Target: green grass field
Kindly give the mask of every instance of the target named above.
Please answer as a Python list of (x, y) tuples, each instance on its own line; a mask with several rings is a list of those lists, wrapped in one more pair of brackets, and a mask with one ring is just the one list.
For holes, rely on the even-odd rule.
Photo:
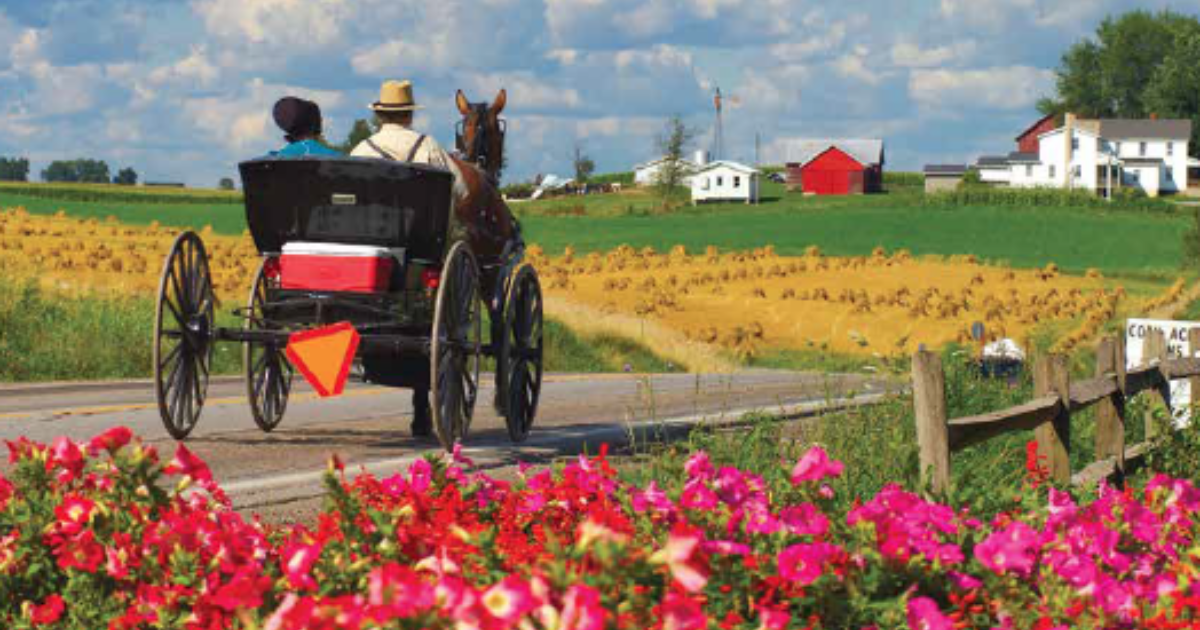
[[(555, 253), (570, 245), (582, 252), (610, 249), (622, 244), (666, 250), (679, 243), (696, 252), (711, 244), (724, 249), (748, 249), (773, 244), (781, 254), (797, 254), (814, 244), (830, 255), (865, 255), (878, 245), (890, 251), (906, 248), (916, 255), (973, 254), (983, 259), (1024, 267), (1041, 267), (1052, 261), (1065, 270), (1079, 272), (1094, 267), (1110, 275), (1169, 276), (1180, 269), (1181, 237), (1190, 220), (1184, 211), (1144, 212), (1088, 208), (972, 206), (934, 207), (922, 205), (920, 190), (907, 186), (889, 194), (832, 198), (786, 194), (781, 186), (769, 183), (763, 186), (763, 203), (751, 207), (743, 204), (682, 205), (665, 214), (657, 197), (646, 192), (561, 198), (512, 204), (521, 219), (527, 240)], [(0, 207), (25, 206), (30, 212), (49, 214), (61, 209), (72, 215), (103, 218), (112, 215), (125, 222), (214, 228), (218, 233), (239, 234), (246, 228), (241, 203), (132, 203), (125, 201), (73, 201), (9, 193), (0, 185)]]

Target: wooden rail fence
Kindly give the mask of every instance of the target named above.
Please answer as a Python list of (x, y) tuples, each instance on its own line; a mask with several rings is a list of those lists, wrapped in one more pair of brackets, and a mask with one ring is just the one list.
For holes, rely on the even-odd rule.
[[(1034, 363), (1034, 400), (1001, 411), (947, 420), (944, 371), (938, 354), (927, 351), (916, 352), (912, 361), (913, 393), (921, 471), (936, 491), (949, 487), (952, 453), (1010, 432), (1033, 429), (1051, 479), (1062, 484), (1088, 485), (1113, 476), (1123, 477), (1127, 463), (1144, 456), (1156, 431), (1150, 413), (1144, 417), (1146, 441), (1129, 447), (1124, 443), (1127, 422), (1125, 402), (1140, 392), (1151, 391), (1170, 409), (1170, 380), (1189, 378), (1194, 396), (1200, 394), (1200, 358), (1194, 358), (1200, 350), (1200, 329), (1188, 331), (1186, 358), (1169, 359), (1166, 341), (1161, 330), (1151, 330), (1144, 339), (1143, 366), (1127, 370), (1124, 346), (1118, 338), (1104, 337), (1096, 349), (1096, 377), (1071, 383), (1065, 355), (1049, 355)], [(1070, 440), (1071, 414), (1097, 404), (1094, 462), (1072, 477)]]

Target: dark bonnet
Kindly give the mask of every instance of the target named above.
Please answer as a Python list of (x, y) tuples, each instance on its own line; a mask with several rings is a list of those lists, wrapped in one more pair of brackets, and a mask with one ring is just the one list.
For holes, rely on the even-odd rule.
[(288, 136), (297, 137), (309, 135), (320, 135), (322, 126), (322, 121), (319, 106), (311, 101), (289, 96), (281, 99), (274, 105), (273, 116), (276, 123)]

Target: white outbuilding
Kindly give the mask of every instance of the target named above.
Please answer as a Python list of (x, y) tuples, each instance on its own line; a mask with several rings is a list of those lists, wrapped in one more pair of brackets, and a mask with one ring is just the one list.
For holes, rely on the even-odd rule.
[(692, 178), (691, 185), (692, 204), (710, 201), (740, 201), (746, 203), (759, 203), (759, 171), (751, 167), (733, 161), (714, 161), (700, 168)]
[[(659, 171), (669, 159), (665, 157), (634, 166), (634, 180), (636, 186), (651, 186), (659, 183)], [(692, 174), (702, 166), (701, 162), (682, 157), (679, 161), (682, 176), (681, 184), (685, 186), (690, 185)]]

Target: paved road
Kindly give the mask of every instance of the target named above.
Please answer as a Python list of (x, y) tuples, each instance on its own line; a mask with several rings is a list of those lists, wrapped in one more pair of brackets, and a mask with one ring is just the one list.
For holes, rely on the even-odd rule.
[[(703, 421), (732, 422), (749, 410), (795, 413), (826, 405), (828, 401), (852, 395), (861, 400), (876, 396), (890, 387), (887, 381), (859, 376), (762, 371), (730, 375), (548, 375), (537, 420), (529, 439), (521, 445), (510, 444), (502, 420), (490, 409), (491, 384), (484, 382), (471, 434), (466, 443), (467, 453), (486, 469), (499, 470), (521, 461), (542, 462), (596, 448), (602, 442), (627, 443), (631, 435), (659, 433)], [(187, 446), (206, 459), (238, 508), (285, 520), (311, 513), (321, 492), (319, 480), (330, 453), (337, 453), (352, 471), (360, 467), (380, 475), (391, 474), (413, 459), (438, 448), (435, 440), (414, 440), (407, 429), (411, 418), (410, 392), (352, 383), (341, 398), (321, 399), (299, 382), (282, 425), (270, 434), (261, 433), (252, 422), (240, 379), (225, 378), (211, 384), (207, 406)], [(124, 424), (169, 455), (175, 447), (161, 424), (149, 382), (121, 382), (11, 386), (0, 386), (0, 440), (24, 436), (46, 443), (61, 434), (84, 440), (112, 426)]]

